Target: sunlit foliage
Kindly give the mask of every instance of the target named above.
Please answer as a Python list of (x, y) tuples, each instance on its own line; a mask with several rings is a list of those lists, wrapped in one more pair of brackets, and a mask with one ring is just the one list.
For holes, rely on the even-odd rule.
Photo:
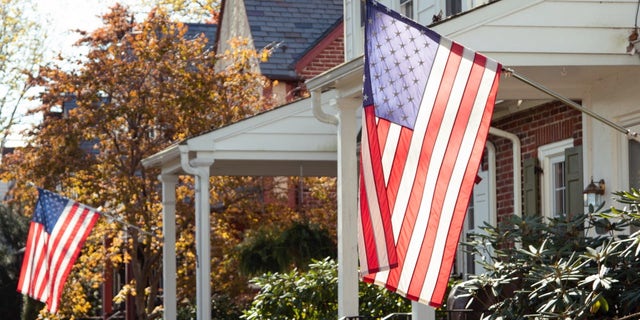
[[(14, 202), (25, 204), (28, 213), (35, 199), (34, 191), (27, 182), (55, 191), (100, 209), (113, 217), (101, 219), (92, 233), (67, 283), (58, 318), (85, 317), (99, 313), (100, 287), (105, 269), (121, 270), (127, 264), (132, 272), (131, 280), (116, 297), (116, 302), (131, 296), (135, 302), (137, 319), (151, 319), (161, 315), (160, 289), (162, 224), (159, 192), (158, 171), (143, 168), (141, 160), (183, 139), (239, 120), (268, 108), (270, 104), (260, 97), (266, 81), (260, 76), (250, 72), (258, 54), (243, 48), (244, 40), (237, 38), (228, 52), (217, 55), (204, 38), (186, 39), (184, 25), (171, 20), (166, 12), (160, 9), (152, 10), (143, 22), (138, 23), (124, 6), (116, 5), (103, 18), (104, 26), (90, 33), (83, 33), (78, 45), (88, 47), (87, 55), (77, 61), (64, 61), (73, 64), (72, 71), (55, 65), (43, 66), (30, 83), (46, 88), (41, 97), (42, 105), (31, 112), (44, 115), (44, 121), (29, 131), (28, 146), (4, 161), (4, 179), (16, 180), (17, 185), (12, 194)], [(181, 180), (178, 224), (179, 230), (177, 249), (181, 265), (179, 297), (184, 301), (190, 300), (193, 286), (193, 207), (189, 200), (191, 181)], [(249, 199), (239, 196), (237, 186), (252, 182), (234, 178), (213, 180), (212, 200), (223, 203), (221, 215), (214, 215), (215, 237), (223, 241), (241, 230), (224, 226), (235, 221), (224, 217), (252, 211), (238, 204)], [(214, 272), (221, 277), (229, 276), (229, 249), (214, 247)], [(228, 60), (223, 71), (214, 68), (220, 60)], [(233, 282), (225, 278), (223, 290), (229, 289)], [(248, 221), (258, 219), (247, 214)]]

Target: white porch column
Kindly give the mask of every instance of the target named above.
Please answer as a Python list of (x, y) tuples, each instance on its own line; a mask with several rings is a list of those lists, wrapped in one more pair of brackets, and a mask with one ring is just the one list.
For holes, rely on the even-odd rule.
[(178, 177), (172, 174), (162, 174), (157, 177), (162, 183), (162, 204), (163, 226), (163, 294), (164, 320), (175, 320), (177, 317), (176, 278), (176, 256), (175, 252), (176, 236), (175, 220), (176, 198), (176, 188)]
[(189, 159), (189, 149), (187, 145), (180, 145), (181, 160), (181, 164), (184, 171), (195, 176), (195, 204), (196, 226), (196, 298), (197, 310), (196, 315), (198, 320), (211, 319), (211, 289), (210, 272), (211, 268), (210, 249), (210, 224), (209, 185), (210, 167), (214, 161), (212, 155), (198, 153), (195, 159)]
[(436, 320), (435, 309), (429, 306), (413, 301), (412, 302), (412, 318), (410, 319), (417, 320)]
[(358, 125), (356, 119), (356, 112), (361, 106), (361, 102), (356, 99), (348, 99), (344, 98), (338, 100), (339, 120), (337, 136), (338, 144), (337, 152), (338, 160), (337, 190), (338, 216), (337, 230), (338, 238), (338, 318), (349, 316), (358, 316), (358, 284), (359, 280), (358, 271), (357, 232), (357, 183), (358, 179), (357, 172), (356, 142)]

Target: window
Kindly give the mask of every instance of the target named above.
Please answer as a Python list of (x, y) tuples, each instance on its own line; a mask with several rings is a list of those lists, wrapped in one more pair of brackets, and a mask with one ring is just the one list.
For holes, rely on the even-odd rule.
[[(475, 200), (474, 193), (472, 190), (471, 200), (469, 201), (466, 218), (467, 228), (467, 232), (465, 232), (467, 242), (472, 240), (470, 233), (474, 231), (478, 232), (475, 225)], [(468, 274), (476, 274), (476, 270), (475, 265), (476, 263), (474, 255), (472, 252), (467, 251), (465, 259), (466, 260), (465, 273)]]
[[(460, 239), (461, 242), (467, 242), (472, 240), (472, 234), (485, 234), (482, 228), (485, 223), (495, 224), (495, 222), (491, 217), (495, 215), (491, 213), (490, 198), (490, 188), (492, 188), (490, 181), (494, 181), (495, 176), (487, 170), (478, 170), (479, 182), (475, 184), (468, 204), (466, 218)], [(472, 274), (481, 274), (485, 272), (481, 262), (484, 258), (471, 252), (463, 245), (459, 245), (454, 268), (455, 275), (459, 275), (466, 279)], [(490, 250), (490, 244), (487, 243), (485, 248)]]
[(462, 10), (462, 0), (446, 0), (446, 16), (451, 16), (460, 13)]
[[(633, 139), (628, 139), (628, 158), (629, 180), (629, 188), (640, 189), (640, 142)], [(640, 227), (632, 225), (631, 227), (631, 232), (635, 232), (640, 230)], [(640, 129), (640, 125), (630, 128), (631, 131), (636, 132)]]
[(539, 161), (542, 168), (541, 191), (542, 211), (544, 216), (551, 218), (580, 213), (584, 212), (582, 191), (584, 187), (582, 181), (582, 160), (581, 147), (574, 147), (572, 138), (539, 147), (538, 152)]
[(413, 0), (400, 0), (400, 13), (409, 18), (413, 19)]
[(566, 214), (565, 210), (566, 202), (565, 166), (564, 154), (561, 155), (553, 157), (549, 159), (552, 176), (550, 177), (551, 199), (551, 204), (552, 208), (551, 215), (554, 217), (558, 217)]
[(634, 140), (630, 140), (629, 143), (629, 186), (632, 188), (640, 188), (640, 142)]
[(629, 152), (628, 150), (629, 176), (629, 187), (632, 188), (640, 189), (640, 142), (633, 139), (628, 140), (628, 146)]

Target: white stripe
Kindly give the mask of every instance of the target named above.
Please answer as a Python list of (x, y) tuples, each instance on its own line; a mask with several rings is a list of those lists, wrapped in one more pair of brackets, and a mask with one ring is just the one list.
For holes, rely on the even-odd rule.
[(399, 190), (393, 210), (392, 219), (392, 223), (395, 243), (397, 243), (406, 209), (411, 195), (411, 191), (419, 162), (420, 154), (424, 138), (433, 108), (446, 62), (450, 53), (451, 41), (443, 38), (437, 51), (429, 79), (426, 85), (421, 102), (413, 132), (401, 181), (398, 190)]
[(495, 77), (497, 64), (493, 60), (488, 60), (474, 104), (472, 112), (461, 145), (462, 147), (456, 161), (452, 177), (446, 195), (442, 212), (442, 216), (438, 227), (430, 266), (427, 272), (423, 288), (420, 297), (422, 302), (428, 302), (431, 300), (441, 265), (447, 238), (449, 232), (454, 210), (458, 197), (458, 191), (461, 185), (464, 174), (467, 169), (473, 147), (475, 143), (489, 94)]
[[(369, 268), (367, 258), (367, 254), (365, 245), (364, 241), (362, 219), (361, 215), (363, 214), (360, 208), (361, 208), (360, 203), (358, 203), (357, 226), (358, 248), (359, 262), (359, 272), (360, 276), (370, 273), (368, 272)], [(362, 202), (363, 200), (358, 199)]]
[(387, 248), (384, 236), (379, 236), (385, 234), (384, 227), (381, 217), (377, 193), (372, 165), (369, 159), (371, 159), (368, 132), (368, 128), (366, 125), (366, 116), (363, 114), (362, 118), (363, 124), (361, 144), (363, 144), (362, 153), (363, 159), (367, 159), (366, 161), (362, 161), (362, 169), (364, 173), (364, 180), (372, 228), (376, 244), (375, 243), (379, 264), (382, 267), (389, 267), (389, 258), (387, 252)]
[[(73, 209), (73, 202), (70, 200), (59, 217), (54, 227), (50, 238), (49, 247), (52, 251), (50, 271), (50, 283), (56, 278), (56, 273), (59, 268), (55, 268), (60, 260), (61, 266), (64, 265), (65, 255), (65, 248), (70, 241), (73, 231), (71, 227), (75, 226), (80, 218), (80, 215), (71, 213), (71, 209)], [(66, 226), (63, 225), (70, 214), (72, 218)], [(57, 242), (56, 239), (60, 236)]]
[(40, 256), (43, 250), (39, 250), (41, 241), (43, 234), (42, 230), (43, 228), (41, 224), (33, 222), (29, 232), (33, 232), (30, 245), (30, 251), (25, 253), (23, 260), (27, 259), (28, 263), (25, 272), (24, 276), (25, 276), (21, 290), (21, 293), (25, 294), (30, 295), (30, 290), (28, 289), (36, 286), (37, 280), (34, 276), (35, 276), (38, 269), (36, 264), (37, 260)]
[(29, 233), (31, 237), (27, 246), (31, 250), (24, 253), (23, 263), (27, 263), (24, 274), (20, 274), (23, 278), (22, 286), (18, 290), (23, 294), (28, 294), (28, 288), (32, 283), (32, 279), (31, 275), (33, 274), (33, 258), (32, 258), (35, 254), (34, 250), (36, 241), (39, 237), (35, 237), (36, 231), (38, 224), (31, 222)]
[(382, 154), (382, 166), (384, 174), (385, 186), (388, 185), (389, 178), (394, 160), (397, 147), (402, 126), (395, 124), (392, 121), (387, 135), (383, 153)]
[[(46, 301), (48, 294), (48, 290), (49, 280), (47, 276), (49, 267), (48, 250), (49, 237), (44, 230), (40, 234), (41, 236), (37, 242), (35, 260), (36, 263), (42, 257), (43, 262), (39, 265), (35, 265), (36, 269), (35, 280), (35, 284), (33, 294), (38, 296), (38, 299), (42, 301)], [(41, 296), (37, 293), (44, 289), (44, 291)], [(41, 226), (43, 229), (44, 227), (42, 224)]]
[[(418, 113), (406, 159), (405, 166), (398, 190), (392, 216), (392, 225), (394, 232), (394, 241), (397, 244), (405, 214), (410, 198), (420, 156), (419, 150), (421, 150), (427, 127), (432, 111), (447, 60), (450, 53), (451, 41), (443, 38), (435, 56), (430, 76), (425, 88)], [(386, 284), (389, 274), (388, 272), (376, 274), (376, 283)]]
[[(53, 303), (53, 310), (57, 309), (57, 304), (58, 302), (56, 298), (62, 290), (64, 283), (62, 279), (64, 272), (73, 261), (71, 261), (75, 250), (80, 246), (80, 242), (84, 234), (87, 230), (95, 213), (83, 206), (79, 205), (78, 209), (74, 215), (74, 224), (68, 226), (74, 227), (79, 224), (78, 232), (72, 233), (71, 231), (75, 228), (68, 228), (70, 231), (70, 237), (67, 239), (68, 243), (68, 250), (65, 251), (60, 266), (55, 275), (55, 281), (53, 281), (54, 286), (52, 293), (54, 298)], [(86, 216), (82, 221), (78, 221), (84, 212), (88, 212)]]
[[(474, 52), (464, 49), (462, 58), (456, 74), (452, 89), (438, 133), (428, 168), (426, 181), (417, 221), (410, 241), (398, 286), (398, 290), (407, 291), (412, 281), (413, 275), (423, 243), (430, 217), (432, 202), (442, 164), (448, 145), (465, 88), (470, 74)], [(431, 269), (431, 262), (427, 269)]]

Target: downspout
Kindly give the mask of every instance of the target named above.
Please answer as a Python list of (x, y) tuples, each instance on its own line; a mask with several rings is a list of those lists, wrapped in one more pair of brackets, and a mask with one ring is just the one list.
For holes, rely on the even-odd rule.
[(179, 145), (181, 166), (183, 170), (187, 173), (195, 176), (195, 204), (196, 226), (196, 296), (197, 313), (196, 319), (201, 320), (210, 319), (211, 315), (211, 298), (210, 271), (211, 267), (210, 250), (210, 238), (209, 183), (210, 167), (213, 163), (213, 158), (203, 157), (199, 155), (193, 160), (189, 160), (189, 147), (186, 145)]
[(490, 224), (497, 227), (497, 197), (496, 168), (496, 149), (494, 144), (490, 141), (486, 141), (487, 155), (488, 159), (489, 185), (489, 198), (491, 219)]
[(512, 142), (513, 162), (513, 190), (514, 196), (513, 198), (514, 214), (522, 218), (522, 196), (521, 173), (521, 143), (519, 139), (515, 134), (502, 130), (490, 126), (489, 134), (500, 137), (508, 139)]
[(339, 125), (339, 118), (334, 115), (329, 114), (325, 113), (322, 109), (321, 102), (321, 94), (320, 90), (313, 90), (311, 93), (313, 114), (315, 118), (322, 122), (335, 125)]

